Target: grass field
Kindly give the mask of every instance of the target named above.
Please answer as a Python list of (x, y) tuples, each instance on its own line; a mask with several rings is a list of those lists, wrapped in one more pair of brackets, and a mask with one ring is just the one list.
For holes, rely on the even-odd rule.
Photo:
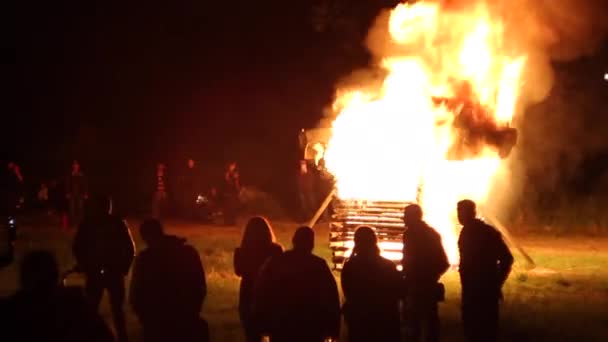
[[(527, 236), (516, 238), (538, 264), (534, 270), (527, 270), (522, 258), (516, 254), (515, 268), (505, 287), (505, 301), (502, 308), (501, 337), (505, 341), (608, 341), (608, 237), (558, 237)], [(203, 314), (210, 324), (212, 341), (242, 341), (237, 312), (237, 304), (239, 279), (232, 272), (232, 252), (241, 239), (241, 228), (231, 227), (205, 226), (180, 222), (168, 222), (167, 226), (170, 233), (186, 237), (200, 252), (206, 271), (208, 286), (208, 296), (205, 302)], [(28, 251), (38, 249), (46, 249), (54, 251), (64, 271), (74, 264), (70, 252), (71, 235), (60, 231), (55, 224), (35, 224), (26, 222), (20, 231), (17, 247), (18, 258)], [(440, 307), (443, 341), (462, 341), (459, 305), (460, 289), (457, 272), (451, 271), (442, 279), (446, 285), (447, 299)], [(17, 262), (0, 272), (0, 295), (4, 296), (13, 292), (17, 286)], [(273, 226), (279, 242), (289, 249), (291, 236), (297, 225), (289, 222), (275, 222)], [(315, 252), (329, 261), (330, 252), (327, 246), (327, 226), (318, 225)], [(129, 331), (134, 341), (138, 340), (140, 327), (132, 312), (127, 306)], [(129, 220), (138, 250), (145, 247), (141, 241), (137, 230), (138, 220)], [(109, 322), (109, 308), (105, 299), (101, 311)], [(339, 282), (339, 272), (335, 275)]]

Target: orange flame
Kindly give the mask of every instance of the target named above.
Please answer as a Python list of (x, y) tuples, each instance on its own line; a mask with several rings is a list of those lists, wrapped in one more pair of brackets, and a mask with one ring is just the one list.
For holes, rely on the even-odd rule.
[(455, 205), (458, 200), (468, 198), (483, 204), (492, 185), (493, 178), (503, 163), (495, 150), (485, 145), (457, 158), (450, 157), (450, 150), (458, 140), (465, 144), (471, 142), (456, 128), (459, 124), (458, 117), (466, 110), (470, 110), (474, 119), (483, 116), (485, 120), (501, 127), (509, 127), (515, 111), (526, 57), (507, 49), (504, 43), (503, 25), (499, 17), (493, 15), (482, 2), (467, 8), (447, 8), (436, 2), (421, 1), (415, 4), (401, 4), (392, 10), (387, 29), (390, 41), (398, 52), (382, 59), (381, 67), (388, 72), (381, 87), (373, 91), (367, 89), (339, 91), (334, 105), (337, 115), (332, 125), (332, 135), (325, 154), (326, 167), (335, 177), (339, 197), (345, 199), (408, 201), (419, 201), (425, 212), (425, 219), (441, 233), (448, 256), (454, 264), (457, 260)]

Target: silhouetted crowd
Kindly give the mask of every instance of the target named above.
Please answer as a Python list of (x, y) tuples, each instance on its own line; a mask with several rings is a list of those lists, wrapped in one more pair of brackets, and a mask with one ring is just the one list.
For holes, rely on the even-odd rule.
[[(404, 252), (401, 272), (394, 263), (382, 257), (374, 229), (367, 226), (358, 227), (354, 235), (354, 246), (340, 276), (344, 299), (341, 305), (337, 283), (326, 261), (313, 254), (315, 231), (305, 226), (298, 228), (292, 237), (292, 248), (286, 251), (276, 241), (270, 223), (264, 217), (253, 217), (245, 225), (241, 243), (234, 251), (234, 272), (241, 278), (238, 311), (247, 342), (259, 342), (267, 335), (272, 342), (320, 342), (339, 339), (342, 317), (345, 321), (348, 341), (440, 341), (439, 303), (444, 300), (445, 290), (440, 278), (450, 266), (439, 234), (424, 221), (421, 207), (413, 203), (404, 209)], [(92, 197), (86, 202), (84, 214), (73, 241), (72, 250), (77, 265), (75, 270), (86, 277), (85, 289), (68, 286), (59, 274), (55, 257), (47, 251), (29, 253), (21, 262), (20, 289), (16, 294), (2, 300), (3, 336), (13, 336), (6, 341), (128, 341), (124, 308), (126, 297), (125, 278), (132, 268), (128, 300), (142, 327), (144, 341), (210, 341), (209, 327), (201, 312), (207, 293), (205, 274), (199, 253), (183, 238), (166, 234), (159, 219), (147, 219), (141, 224), (140, 233), (147, 247), (136, 255), (129, 227), (121, 218), (113, 215), (111, 202), (106, 196)], [(458, 221), (463, 225), (458, 244), (460, 255), (459, 270), (462, 288), (462, 317), (466, 341), (497, 341), (501, 289), (510, 272), (513, 257), (498, 231), (477, 218), (475, 203), (464, 199), (457, 204)], [(109, 294), (114, 334), (105, 324), (97, 312), (104, 290)]]
[[(166, 164), (158, 163), (155, 170), (150, 170), (148, 180), (144, 190), (145, 196), (150, 203), (146, 210), (152, 218), (163, 219), (171, 216), (191, 220), (198, 220), (204, 222), (216, 222), (220, 217), (225, 225), (234, 225), (241, 204), (239, 197), (241, 190), (240, 176), (237, 163), (231, 161), (219, 178), (200, 168), (193, 159), (187, 159), (182, 167), (173, 174), (169, 173)], [(8, 162), (6, 170), (0, 173), (0, 207), (2, 214), (20, 212), (26, 209), (41, 209), (60, 215), (64, 229), (75, 226), (83, 219), (85, 202), (89, 197), (89, 181), (78, 160), (74, 160), (67, 175), (58, 179), (46, 179), (37, 183), (24, 177), (21, 167), (15, 162)]]

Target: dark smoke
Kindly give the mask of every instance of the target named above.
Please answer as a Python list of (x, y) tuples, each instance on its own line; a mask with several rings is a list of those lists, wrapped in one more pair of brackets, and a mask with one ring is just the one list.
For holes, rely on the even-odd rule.
[(517, 140), (517, 130), (513, 128), (497, 123), (492, 109), (481, 104), (476, 98), (468, 82), (461, 82), (456, 88), (455, 94), (454, 98), (437, 97), (433, 99), (435, 104), (446, 107), (454, 116), (451, 129), (455, 134), (455, 138), (447, 153), (448, 160), (460, 160), (473, 159), (482, 155), (482, 154), (487, 147), (491, 148), (502, 158), (508, 157)]

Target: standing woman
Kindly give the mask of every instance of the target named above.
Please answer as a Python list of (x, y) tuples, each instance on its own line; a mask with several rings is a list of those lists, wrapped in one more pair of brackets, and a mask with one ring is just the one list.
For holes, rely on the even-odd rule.
[(342, 271), (341, 280), (345, 301), (343, 309), (344, 316), (347, 326), (349, 342), (366, 342), (371, 341), (400, 342), (400, 327), (399, 304), (401, 279), (394, 263), (381, 256), (376, 234), (369, 226), (361, 226), (355, 232), (354, 239), (355, 243), (352, 256), (347, 260)]
[(284, 251), (281, 246), (275, 242), (274, 234), (269, 223), (264, 217), (257, 216), (250, 219), (245, 228), (241, 245), (235, 249), (234, 256), (234, 267), (236, 275), (241, 277), (239, 304), (239, 313), (243, 328), (245, 332), (247, 342), (260, 342), (262, 337), (255, 323), (252, 311), (253, 293), (254, 287), (262, 266), (269, 258), (280, 254)]

